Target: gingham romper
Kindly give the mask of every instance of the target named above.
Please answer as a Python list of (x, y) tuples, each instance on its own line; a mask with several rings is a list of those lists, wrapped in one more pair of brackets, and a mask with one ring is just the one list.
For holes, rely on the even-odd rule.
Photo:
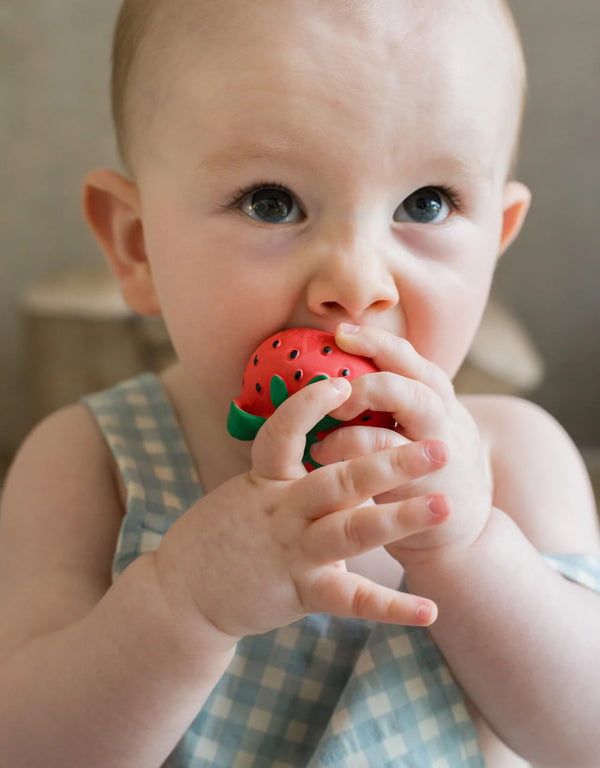
[[(484, 768), (474, 726), (467, 712), (462, 694), (427, 629), (369, 623), (323, 615), (310, 615), (286, 628), (239, 641), (234, 659), (167, 762), (169, 768), (363, 768)], [(115, 578), (140, 554), (157, 549), (165, 532), (202, 494), (192, 460), (163, 387), (155, 375), (145, 374), (85, 399), (109, 445), (126, 484), (128, 501), (114, 562)], [(547, 557), (553, 566), (567, 577), (600, 592), (600, 561), (590, 557)]]

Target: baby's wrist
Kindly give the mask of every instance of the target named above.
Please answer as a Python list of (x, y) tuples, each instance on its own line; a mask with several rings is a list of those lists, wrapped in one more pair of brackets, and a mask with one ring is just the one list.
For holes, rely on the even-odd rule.
[(176, 630), (184, 655), (189, 655), (193, 658), (210, 656), (231, 655), (239, 638), (230, 635), (220, 629), (209, 617), (205, 616), (195, 600), (188, 586), (182, 565), (171, 558), (167, 559), (160, 549), (146, 555), (153, 570), (157, 590), (172, 625)]
[(423, 590), (423, 585), (434, 586), (437, 592), (437, 584), (447, 585), (456, 578), (460, 579), (464, 576), (468, 579), (482, 568), (486, 570), (494, 565), (499, 553), (510, 549), (510, 542), (515, 535), (521, 536), (515, 524), (502, 510), (492, 507), (483, 527), (471, 536), (465, 536), (438, 547), (426, 550), (412, 551), (402, 561), (406, 579), (411, 590)]
[[(487, 538), (493, 527), (491, 519), (495, 511), (491, 509), (486, 518), (475, 528), (449, 532), (446, 536), (440, 535), (434, 545), (415, 548), (405, 548), (400, 559), (407, 577), (422, 571), (437, 573), (448, 568), (461, 567), (465, 562), (472, 560), (473, 552), (479, 545), (480, 540)], [(436, 530), (432, 533), (444, 534), (442, 531)]]

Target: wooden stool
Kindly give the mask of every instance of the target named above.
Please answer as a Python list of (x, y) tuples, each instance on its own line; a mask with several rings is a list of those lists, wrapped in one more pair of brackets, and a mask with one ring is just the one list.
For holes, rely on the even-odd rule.
[(24, 296), (21, 305), (24, 334), (24, 362), (28, 387), (29, 417), (33, 423), (61, 406), (77, 401), (82, 395), (103, 389), (144, 370), (159, 372), (175, 357), (161, 318), (138, 317), (128, 309), (112, 276), (105, 272), (69, 272), (31, 286)]

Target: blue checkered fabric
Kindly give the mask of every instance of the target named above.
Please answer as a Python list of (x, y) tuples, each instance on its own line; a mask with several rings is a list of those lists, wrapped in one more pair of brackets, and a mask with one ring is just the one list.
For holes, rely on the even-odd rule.
[[(485, 768), (475, 732), (461, 692), (427, 629), (378, 624), (323, 615), (311, 615), (291, 625), (264, 635), (245, 638), (239, 642), (234, 659), (165, 765), (171, 768), (388, 768)], [(160, 381), (153, 374), (145, 374), (85, 399), (112, 451), (127, 488), (128, 501), (114, 562), (115, 577), (143, 552), (155, 550), (171, 524), (200, 497), (202, 491), (188, 450)], [(600, 592), (600, 563), (597, 559), (574, 556), (548, 556), (548, 561), (565, 576)]]

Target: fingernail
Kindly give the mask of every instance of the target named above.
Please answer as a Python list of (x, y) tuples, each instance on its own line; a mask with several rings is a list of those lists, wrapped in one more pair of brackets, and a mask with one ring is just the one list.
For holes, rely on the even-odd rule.
[(422, 604), (416, 611), (416, 615), (419, 622), (425, 625), (428, 625), (434, 622), (437, 617), (437, 607), (433, 604)]
[(427, 506), (431, 515), (437, 519), (442, 519), (448, 516), (449, 512), (449, 509), (446, 497), (442, 494), (435, 494), (428, 497), (427, 502)]
[(426, 454), (431, 461), (438, 464), (444, 464), (448, 461), (449, 455), (449, 451), (445, 443), (438, 441), (431, 441), (426, 444), (424, 449)]
[(340, 331), (345, 334), (352, 335), (357, 334), (360, 330), (360, 326), (348, 323), (341, 323), (339, 327)]
[(331, 384), (334, 388), (340, 392), (347, 392), (351, 386), (349, 381), (345, 378), (339, 377), (337, 378), (330, 379)]

